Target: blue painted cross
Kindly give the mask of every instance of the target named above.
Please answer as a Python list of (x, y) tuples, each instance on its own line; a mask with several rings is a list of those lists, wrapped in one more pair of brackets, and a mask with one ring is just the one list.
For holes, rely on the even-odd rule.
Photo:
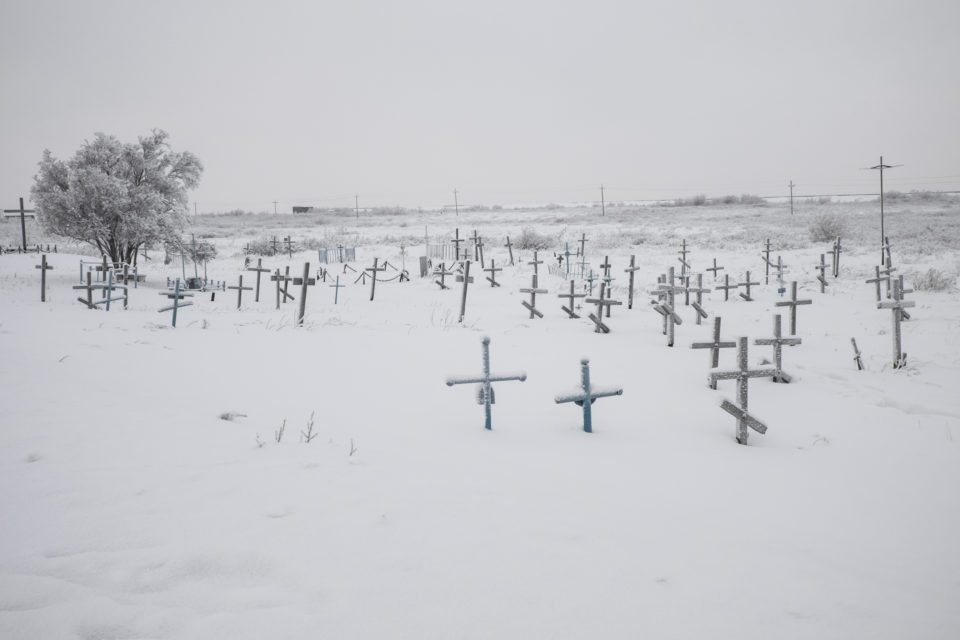
[(590, 383), (589, 360), (585, 358), (581, 360), (581, 378), (580, 391), (574, 393), (557, 395), (555, 399), (556, 404), (572, 402), (583, 408), (583, 430), (588, 433), (592, 433), (592, 415), (591, 406), (597, 398), (622, 395), (623, 391), (620, 387), (615, 388), (601, 389), (594, 388)]
[(335, 288), (335, 303), (337, 305), (339, 288), (345, 287), (346, 286), (339, 283), (339, 275), (337, 275), (335, 284), (331, 285), (327, 285), (330, 287)]
[(485, 406), (485, 429), (492, 430), (491, 411), (491, 406), (495, 401), (494, 393), (491, 383), (496, 382), (518, 380), (522, 382), (526, 380), (526, 372), (509, 375), (492, 376), (490, 372), (490, 363), (489, 350), (490, 338), (485, 336), (482, 340), (482, 358), (483, 374), (479, 377), (450, 376), (447, 380), (445, 385), (450, 386), (461, 384), (468, 384), (479, 383), (477, 391), (477, 403)]
[[(105, 304), (105, 310), (110, 311), (110, 302), (123, 300), (125, 307), (127, 304), (128, 286), (115, 284), (113, 280), (114, 270), (111, 268), (108, 272), (108, 282), (101, 284), (95, 284), (91, 287), (95, 289), (101, 289), (105, 297), (98, 301), (93, 303), (94, 307), (100, 304)], [(114, 299), (113, 292), (118, 289), (123, 289), (124, 294), (122, 298), (118, 297)]]
[(191, 301), (182, 302), (183, 298), (192, 296), (192, 293), (181, 293), (180, 288), (181, 282), (178, 278), (175, 283), (175, 288), (173, 292), (160, 292), (160, 295), (164, 295), (173, 300), (173, 305), (161, 308), (158, 312), (173, 311), (172, 320), (172, 327), (176, 327), (177, 312), (179, 308), (190, 306), (194, 303)]

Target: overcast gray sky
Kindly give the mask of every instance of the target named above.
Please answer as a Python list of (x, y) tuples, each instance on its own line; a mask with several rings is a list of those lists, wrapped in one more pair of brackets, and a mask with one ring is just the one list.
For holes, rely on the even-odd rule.
[(641, 2), (355, 0), (350, 2), (0, 1), (0, 202), (7, 208), (28, 191), (44, 148), (64, 160), (97, 131), (130, 141), (156, 127), (169, 131), (174, 149), (196, 152), (206, 166), (200, 188), (192, 194), (201, 211), (241, 208), (264, 210), (296, 204), (351, 206), (356, 192), (362, 205), (438, 206), (452, 203), (454, 187), (464, 203), (568, 202), (598, 200), (601, 182), (610, 201), (735, 193), (785, 194), (792, 178), (799, 194), (877, 191), (877, 174), (859, 169), (884, 160), (905, 165), (884, 175), (890, 189), (960, 189), (960, 5), (959, 1)]

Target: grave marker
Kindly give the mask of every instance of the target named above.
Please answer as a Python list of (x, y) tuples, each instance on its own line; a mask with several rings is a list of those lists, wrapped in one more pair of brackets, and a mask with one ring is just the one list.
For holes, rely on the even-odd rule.
[(778, 295), (782, 295), (786, 292), (784, 277), (784, 271), (786, 267), (782, 261), (782, 256), (778, 256), (777, 269)]
[(791, 296), (790, 300), (775, 303), (775, 306), (780, 307), (790, 307), (790, 331), (791, 335), (796, 335), (797, 321), (797, 306), (802, 305), (807, 305), (812, 304), (812, 300), (797, 300), (797, 281), (791, 281)]
[(695, 310), (695, 317), (697, 326), (701, 324), (701, 320), (706, 318), (708, 314), (702, 307), (702, 297), (704, 293), (710, 294), (711, 289), (703, 287), (702, 281), (703, 277), (701, 273), (697, 273), (697, 283), (696, 287), (691, 287), (690, 283), (692, 276), (687, 276), (687, 284), (685, 291), (686, 302), (689, 303), (689, 297), (691, 293), (696, 293), (696, 300), (691, 304)]
[(880, 267), (875, 265), (875, 274), (874, 278), (868, 279), (864, 283), (871, 284), (875, 284), (876, 303), (882, 301), (881, 286), (881, 282), (885, 280), (889, 286), (890, 279), (890, 275), (881, 276)]
[(745, 282), (738, 283), (738, 287), (744, 287), (746, 291), (745, 293), (741, 292), (739, 296), (746, 301), (750, 302), (754, 300), (751, 296), (751, 286), (757, 286), (761, 283), (757, 282), (751, 282), (750, 277), (750, 271), (748, 270), (746, 274)]
[(729, 292), (732, 290), (738, 289), (739, 285), (735, 283), (731, 284), (729, 280), (729, 274), (724, 274), (724, 285), (722, 285), (715, 287), (715, 290), (724, 290), (725, 301), (729, 301)]
[(47, 264), (47, 258), (46, 254), (42, 254), (41, 259), (41, 265), (35, 265), (35, 268), (41, 270), (41, 301), (45, 303), (46, 289), (46, 271), (54, 269), (52, 266)]
[(781, 338), (781, 317), (778, 313), (774, 317), (774, 337), (755, 339), (753, 344), (762, 346), (773, 345), (773, 352), (775, 373), (772, 377), (774, 382), (782, 382), (787, 383), (791, 382), (792, 378), (782, 370), (782, 345), (793, 346), (801, 344), (801, 338)]
[(826, 271), (825, 254), (820, 254), (820, 264), (815, 266), (815, 269), (819, 271), (819, 276), (818, 274), (817, 279), (820, 284), (820, 291), (822, 294), (825, 293), (825, 289), (828, 285), (826, 278)]
[(851, 338), (851, 341), (854, 352), (854, 360), (857, 366), (857, 370), (863, 370), (863, 364), (861, 358), (861, 353), (856, 343), (855, 338)]
[(718, 275), (717, 271), (725, 269), (721, 266), (718, 266), (716, 258), (712, 258), (713, 266), (706, 269), (706, 271), (712, 272), (715, 281)]
[(491, 258), (491, 267), (483, 270), (492, 274), (485, 279), (491, 283), (491, 288), (498, 287), (502, 285), (498, 283), (495, 279), (497, 271), (502, 271), (502, 268), (495, 268), (495, 260)]
[(450, 289), (445, 283), (445, 277), (454, 274), (454, 272), (447, 269), (442, 261), (439, 266), (434, 270), (434, 275), (439, 275), (441, 280), (435, 280), (435, 284), (437, 284), (443, 290)]
[(583, 418), (583, 430), (588, 433), (592, 433), (592, 404), (599, 398), (615, 396), (620, 396), (624, 393), (622, 387), (600, 388), (593, 387), (590, 381), (589, 362), (588, 358), (582, 358), (581, 363), (581, 374), (580, 391), (555, 396), (555, 404), (572, 402), (582, 408)]
[(5, 217), (14, 217), (19, 216), (21, 224), (22, 240), (22, 249), (25, 254), (27, 251), (27, 244), (25, 226), (25, 218), (28, 216), (36, 218), (36, 212), (32, 209), (25, 209), (24, 204), (24, 200), (21, 196), (19, 199), (19, 209), (5, 209), (4, 211)]
[(77, 285), (72, 287), (75, 291), (81, 289), (86, 290), (87, 294), (86, 301), (82, 298), (78, 297), (77, 300), (85, 305), (90, 309), (95, 309), (96, 307), (93, 302), (92, 297), (93, 288), (92, 281), (92, 273), (88, 270), (86, 273), (86, 284)]
[(654, 310), (661, 314), (666, 322), (667, 347), (674, 347), (675, 326), (682, 324), (682, 320), (675, 310), (675, 298), (676, 294), (682, 292), (684, 288), (675, 286), (675, 276), (674, 267), (669, 267), (666, 278), (664, 283), (660, 284), (654, 293), (663, 296), (657, 301), (652, 303)]
[(906, 366), (907, 353), (902, 353), (901, 326), (901, 321), (905, 308), (914, 307), (916, 302), (902, 300), (900, 293), (900, 285), (898, 280), (894, 280), (893, 289), (893, 300), (888, 302), (879, 302), (877, 305), (878, 309), (891, 309), (892, 313), (893, 333), (892, 331), (893, 345), (893, 368), (898, 369)]
[(615, 301), (605, 296), (606, 283), (601, 281), (600, 286), (599, 297), (596, 299), (589, 298), (585, 299), (585, 303), (596, 304), (597, 306), (596, 314), (591, 313), (587, 316), (596, 324), (595, 333), (609, 333), (610, 329), (602, 321), (604, 307), (608, 307), (612, 305), (618, 305), (623, 304), (619, 301)]
[(763, 252), (763, 257), (765, 265), (765, 284), (769, 286), (769, 280), (770, 268), (772, 264), (770, 260), (771, 246), (771, 242), (769, 238), (765, 240), (765, 244)]
[(238, 294), (237, 303), (237, 310), (240, 310), (242, 302), (242, 292), (245, 290), (249, 291), (254, 289), (251, 287), (243, 287), (243, 277), (240, 273), (237, 286), (228, 286), (226, 289), (237, 290)]
[(681, 265), (681, 275), (680, 273), (681, 282), (686, 278), (686, 274), (687, 270), (691, 268), (686, 258), (689, 252), (685, 238), (682, 241), (681, 251), (677, 251), (681, 256), (677, 258)]
[[(122, 300), (125, 308), (127, 308), (128, 302), (128, 286), (115, 284), (113, 279), (114, 275), (114, 270), (110, 270), (108, 274), (108, 279), (107, 283), (91, 285), (95, 288), (101, 288), (104, 298), (92, 304), (95, 306), (101, 304), (105, 304), (105, 310), (109, 312), (111, 302)], [(124, 293), (123, 298), (114, 298), (113, 294), (116, 289), (123, 289)]]
[(330, 287), (335, 288), (335, 306), (338, 301), (338, 295), (339, 289), (346, 286), (339, 283), (339, 276), (337, 274), (335, 284), (331, 285), (327, 285)]
[(629, 267), (623, 271), (629, 274), (628, 283), (628, 309), (632, 309), (634, 293), (634, 284), (635, 272), (641, 268), (635, 265), (635, 255), (631, 255), (630, 258)]
[(510, 266), (514, 266), (514, 259), (511, 242), (509, 236), (506, 237), (506, 242), (505, 246), (508, 250), (509, 254), (509, 261)]
[(575, 298), (581, 298), (586, 297), (587, 294), (583, 293), (574, 293), (575, 285), (574, 280), (570, 280), (570, 294), (558, 294), (558, 298), (568, 298), (569, 309), (565, 305), (560, 307), (567, 313), (569, 318), (574, 319), (578, 319), (580, 316), (573, 312)]
[(534, 270), (534, 275), (538, 275), (538, 265), (543, 263), (543, 260), (538, 260), (538, 251), (534, 249), (533, 254), (533, 260), (526, 264), (532, 265)]
[(462, 283), (462, 292), (461, 299), (460, 314), (458, 322), (462, 323), (465, 316), (465, 310), (468, 285), (473, 282), (474, 278), (469, 275), (470, 267), (470, 261), (468, 260), (463, 263), (464, 270), (462, 275), (456, 276), (456, 281)]
[[(713, 338), (712, 342), (696, 342), (691, 344), (691, 348), (696, 349), (702, 349), (706, 348), (711, 350), (711, 363), (710, 367), (716, 369), (719, 365), (719, 354), (721, 348), (733, 348), (737, 346), (737, 343), (732, 341), (722, 341), (720, 337), (721, 318), (718, 316), (714, 316)], [(708, 384), (712, 389), (716, 389), (716, 380), (710, 380)]]
[(294, 300), (294, 297), (287, 292), (287, 286), (289, 281), (293, 279), (289, 277), (289, 266), (287, 266), (284, 275), (281, 275), (279, 268), (277, 268), (275, 274), (271, 276), (270, 280), (276, 282), (276, 310), (280, 309), (281, 302), (285, 303), (287, 299)]
[(249, 267), (245, 270), (249, 271), (256, 272), (255, 295), (255, 302), (259, 302), (261, 278), (262, 273), (269, 273), (270, 270), (262, 266), (262, 258), (258, 258), (257, 265), (256, 267)]
[[(522, 382), (526, 380), (526, 372), (509, 375), (492, 376), (490, 372), (490, 361), (489, 350), (490, 338), (485, 336), (482, 340), (482, 363), (483, 371), (481, 377), (449, 377), (446, 382), (447, 387), (462, 384), (471, 384), (478, 383), (477, 396), (477, 403), (484, 405), (485, 415), (485, 429), (492, 431), (491, 406), (495, 401), (494, 393), (491, 383), (517, 380)], [(465, 273), (469, 273), (469, 261), (467, 261), (468, 268)]]
[(288, 235), (282, 240), (286, 243), (288, 254), (288, 259), (292, 259), (292, 247), (293, 245), (291, 237)]
[(832, 251), (832, 265), (833, 277), (837, 278), (839, 274), (840, 256), (842, 252), (841, 242), (841, 238), (838, 236), (833, 244)]
[(521, 288), (520, 293), (530, 293), (530, 302), (522, 301), (521, 304), (530, 311), (530, 319), (534, 319), (536, 317), (543, 318), (543, 314), (538, 310), (536, 308), (536, 295), (539, 293), (544, 294), (549, 292), (545, 289), (538, 288), (538, 278), (537, 274), (532, 274), (532, 283), (530, 288)]
[(157, 312), (173, 311), (172, 320), (172, 327), (176, 327), (177, 314), (179, 308), (193, 305), (192, 301), (181, 302), (184, 298), (193, 296), (193, 293), (181, 292), (180, 287), (181, 282), (179, 278), (175, 282), (175, 288), (173, 292), (168, 291), (164, 292), (160, 292), (160, 295), (164, 295), (173, 301), (173, 305), (162, 308)]
[(371, 280), (371, 288), (370, 301), (374, 301), (375, 292), (375, 288), (377, 280), (377, 273), (386, 270), (386, 266), (385, 265), (378, 267), (378, 259), (374, 258), (373, 266), (364, 269), (364, 272), (370, 272)]
[(460, 243), (465, 241), (459, 237), (459, 229), (455, 227), (455, 238), (451, 241), (454, 245), (455, 251), (455, 261), (459, 261), (461, 256), (460, 249)]
[(737, 381), (737, 391), (738, 401), (737, 406), (727, 400), (723, 400), (720, 408), (737, 418), (737, 434), (736, 439), (739, 444), (746, 445), (748, 440), (748, 427), (762, 434), (766, 432), (767, 428), (764, 424), (748, 413), (748, 382), (750, 378), (761, 377), (769, 377), (775, 374), (775, 369), (768, 368), (751, 370), (748, 367), (748, 337), (739, 337), (738, 342), (738, 369), (733, 371), (719, 372), (712, 372), (709, 377), (715, 388), (717, 380), (733, 379)]
[(304, 263), (303, 277), (293, 279), (293, 285), (301, 285), (301, 295), (297, 319), (297, 325), (302, 327), (304, 321), (306, 300), (308, 287), (316, 285), (316, 279), (309, 277), (310, 267), (310, 263)]
[(584, 233), (582, 233), (582, 237), (579, 241), (580, 245), (579, 253), (580, 257), (585, 259), (585, 244), (587, 240)]

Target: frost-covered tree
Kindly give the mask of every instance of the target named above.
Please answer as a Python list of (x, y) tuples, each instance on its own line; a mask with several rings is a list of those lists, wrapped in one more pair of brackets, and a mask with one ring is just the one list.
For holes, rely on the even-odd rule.
[(155, 128), (150, 135), (139, 138), (138, 144), (123, 144), (115, 137), (97, 133), (92, 141), (86, 141), (68, 162), (57, 160), (48, 150), (44, 151), (31, 193), (38, 219), (45, 231), (92, 244), (112, 261), (134, 263), (140, 246), (178, 239), (187, 220), (187, 192), (197, 186), (203, 167), (198, 158), (190, 152), (173, 152), (167, 142), (168, 133)]

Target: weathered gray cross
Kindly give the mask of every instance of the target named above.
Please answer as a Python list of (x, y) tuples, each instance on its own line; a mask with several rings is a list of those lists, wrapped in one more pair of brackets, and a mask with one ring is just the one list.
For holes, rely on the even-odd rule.
[(526, 263), (533, 266), (534, 275), (538, 275), (538, 265), (543, 263), (543, 260), (538, 260), (538, 251), (534, 249), (533, 254), (533, 261)]
[[(905, 300), (905, 296), (910, 293), (914, 293), (914, 289), (906, 288), (904, 284), (904, 276), (900, 275), (897, 279), (899, 286), (899, 290), (900, 300)], [(911, 320), (911, 316), (905, 309), (901, 310), (902, 320)]]
[(455, 261), (459, 261), (461, 256), (460, 247), (460, 243), (465, 241), (459, 237), (459, 229), (455, 227), (455, 238), (451, 241), (454, 245), (455, 249)]
[(718, 275), (718, 271), (725, 268), (717, 265), (717, 258), (712, 259), (713, 266), (705, 269), (707, 271), (712, 272), (713, 276), (715, 280)]
[(92, 299), (92, 294), (94, 287), (92, 283), (92, 275), (91, 271), (86, 271), (86, 284), (77, 285), (72, 287), (72, 289), (77, 290), (81, 289), (86, 291), (87, 295), (86, 299), (79, 297), (76, 299), (80, 302), (84, 304), (90, 309), (95, 309), (96, 307)]
[(675, 285), (675, 274), (674, 267), (669, 267), (665, 282), (659, 285), (656, 290), (651, 292), (658, 295), (659, 301), (652, 301), (653, 308), (664, 317), (666, 324), (667, 346), (674, 347), (675, 325), (682, 325), (682, 320), (675, 310), (675, 297), (677, 293), (681, 293), (684, 289)]
[(891, 280), (894, 276), (892, 275), (894, 271), (898, 270), (888, 262), (887, 262), (882, 269), (879, 269), (879, 274), (885, 276), (886, 280), (886, 297), (890, 298), (892, 294), (892, 285)]
[(369, 272), (371, 277), (371, 288), (370, 301), (374, 301), (375, 292), (375, 288), (377, 280), (377, 275), (379, 272), (386, 271), (387, 266), (382, 266), (378, 267), (378, 258), (374, 258), (374, 261), (372, 267), (365, 268), (363, 272)]
[(715, 290), (724, 290), (725, 301), (729, 301), (729, 292), (732, 290), (738, 289), (739, 285), (735, 283), (731, 284), (730, 281), (729, 274), (724, 274), (724, 285), (722, 285), (715, 287)]
[(760, 338), (754, 340), (754, 344), (764, 346), (773, 345), (773, 362), (776, 373), (772, 376), (773, 382), (782, 382), (787, 383), (791, 382), (792, 378), (782, 370), (782, 345), (793, 346), (801, 344), (801, 338), (783, 338), (781, 334), (781, 316), (777, 313), (774, 317), (774, 338)]
[(237, 303), (237, 310), (241, 309), (242, 299), (242, 292), (245, 290), (249, 291), (254, 289), (251, 287), (243, 287), (243, 277), (240, 273), (237, 286), (228, 286), (226, 289), (237, 290), (238, 294)]
[(874, 278), (867, 279), (864, 283), (871, 284), (875, 284), (876, 303), (882, 301), (881, 282), (885, 281), (889, 287), (890, 275), (881, 276), (880, 266), (874, 266), (875, 274)]
[(778, 295), (782, 295), (786, 291), (785, 286), (784, 275), (786, 267), (782, 260), (782, 256), (778, 255), (777, 264), (777, 273), (778, 291)]
[(792, 281), (790, 286), (791, 294), (790, 300), (776, 302), (774, 306), (781, 307), (790, 307), (790, 331), (791, 335), (796, 335), (797, 323), (797, 306), (802, 305), (807, 305), (812, 304), (812, 299), (800, 300), (797, 299), (797, 281)]
[(714, 387), (718, 380), (732, 379), (737, 381), (737, 404), (735, 405), (727, 400), (723, 400), (720, 408), (737, 418), (737, 434), (736, 439), (739, 444), (746, 445), (748, 440), (748, 427), (762, 434), (766, 432), (767, 428), (763, 423), (748, 413), (748, 382), (750, 378), (763, 377), (771, 377), (776, 371), (771, 368), (766, 368), (750, 370), (748, 366), (748, 337), (739, 337), (738, 342), (738, 368), (732, 371), (718, 372), (710, 372), (710, 379)]
[(483, 254), (483, 245), (482, 238), (479, 237), (476, 228), (473, 233), (474, 255), (474, 260), (480, 262), (482, 270), (485, 266)]
[(522, 372), (507, 375), (493, 376), (490, 372), (490, 361), (489, 350), (490, 338), (485, 336), (482, 340), (482, 363), (483, 371), (481, 377), (450, 376), (446, 382), (447, 387), (462, 384), (470, 384), (479, 383), (477, 390), (477, 403), (484, 405), (485, 415), (485, 429), (492, 431), (491, 406), (495, 401), (494, 391), (491, 383), (496, 382), (517, 380), (522, 382), (526, 380), (526, 373)]
[(24, 200), (21, 196), (19, 199), (19, 208), (15, 209), (5, 209), (4, 211), (5, 217), (14, 217), (19, 216), (21, 224), (22, 240), (22, 248), (23, 252), (27, 252), (27, 246), (25, 226), (25, 218), (28, 216), (36, 219), (36, 212), (32, 209), (25, 209), (24, 204)]
[(52, 265), (48, 265), (46, 254), (41, 254), (41, 264), (34, 267), (41, 270), (41, 301), (45, 303), (46, 295), (46, 271), (54, 269)]
[(295, 297), (288, 293), (288, 284), (292, 279), (289, 275), (289, 266), (286, 266), (284, 275), (281, 275), (279, 268), (275, 270), (275, 274), (271, 276), (270, 280), (276, 282), (276, 309), (280, 310), (281, 301), (285, 303), (288, 299), (292, 301)]
[(613, 300), (606, 296), (606, 283), (601, 281), (599, 293), (599, 297), (595, 299), (591, 298), (584, 299), (586, 303), (597, 305), (596, 314), (591, 313), (587, 316), (596, 324), (595, 333), (609, 333), (610, 329), (602, 322), (604, 307), (608, 307), (612, 305), (621, 305), (621, 302)]
[(463, 322), (465, 315), (465, 311), (468, 285), (473, 282), (474, 278), (469, 275), (471, 262), (467, 259), (463, 264), (463, 275), (456, 275), (456, 281), (462, 283), (462, 292), (461, 299), (460, 314), (458, 322)]
[(842, 251), (841, 242), (841, 238), (838, 236), (833, 244), (832, 251), (833, 256), (832, 259), (832, 267), (833, 277), (837, 278), (839, 274), (840, 258)]
[(510, 266), (514, 266), (514, 258), (512, 248), (513, 248), (510, 239), (508, 235), (506, 238), (506, 242), (505, 246), (508, 250), (509, 256), (509, 262)]
[(581, 376), (580, 389), (575, 392), (555, 396), (555, 404), (572, 402), (582, 408), (583, 418), (583, 430), (588, 433), (592, 433), (592, 405), (598, 398), (623, 395), (623, 389), (619, 387), (599, 388), (593, 386), (590, 381), (589, 362), (588, 358), (582, 358), (581, 363)]
[(696, 295), (696, 300), (691, 303), (695, 311), (695, 318), (697, 326), (701, 324), (701, 320), (706, 318), (708, 314), (702, 307), (702, 296), (711, 292), (711, 288), (704, 288), (702, 283), (703, 275), (699, 272), (696, 277), (697, 281), (696, 287), (691, 287), (692, 276), (688, 276), (684, 291), (686, 304), (690, 304), (690, 294), (693, 293)]
[(538, 276), (534, 273), (532, 276), (532, 283), (530, 288), (521, 288), (520, 293), (530, 293), (530, 302), (524, 301), (520, 303), (530, 311), (530, 319), (537, 317), (543, 318), (543, 314), (538, 310), (536, 308), (536, 297), (537, 293), (544, 294), (549, 292), (545, 289), (538, 288)]
[(492, 257), (491, 262), (491, 267), (483, 270), (491, 274), (485, 279), (491, 283), (491, 288), (501, 286), (501, 283), (496, 282), (496, 273), (504, 269), (495, 267), (495, 261)]
[(611, 266), (612, 266), (609, 262), (609, 256), (605, 256), (604, 263), (601, 264), (600, 267), (603, 271), (603, 278), (609, 287), (611, 283), (612, 279), (610, 274)]
[(624, 270), (624, 272), (629, 274), (628, 285), (628, 309), (632, 309), (634, 293), (634, 286), (635, 272), (641, 268), (635, 265), (635, 255), (631, 255), (630, 258), (629, 267)]
[(445, 267), (445, 263), (441, 262), (438, 267), (435, 268), (433, 275), (439, 275), (440, 280), (435, 280), (435, 284), (437, 284), (443, 290), (450, 289), (445, 283), (445, 277), (454, 274), (454, 272), (449, 270)]
[(751, 296), (751, 286), (757, 286), (761, 283), (757, 282), (751, 282), (750, 277), (750, 271), (746, 271), (746, 277), (744, 282), (738, 283), (738, 287), (745, 287), (745, 293), (743, 292), (739, 293), (739, 296), (743, 299), (748, 302), (753, 301), (753, 298)]
[(569, 294), (558, 294), (558, 298), (567, 298), (569, 301), (569, 308), (565, 306), (560, 307), (567, 313), (569, 318), (574, 319), (578, 319), (580, 316), (573, 311), (574, 307), (574, 300), (577, 298), (584, 298), (588, 294), (582, 293), (575, 293), (575, 284), (574, 280), (570, 280), (570, 290)]
[[(719, 365), (719, 354), (721, 348), (732, 348), (738, 345), (732, 341), (722, 341), (720, 337), (721, 318), (715, 315), (714, 320), (712, 342), (695, 342), (691, 344), (691, 348), (696, 349), (710, 349), (711, 359), (710, 367), (716, 369)], [(716, 381), (711, 379), (708, 383), (711, 389), (716, 389)]]
[(906, 301), (901, 299), (900, 286), (899, 280), (894, 280), (893, 287), (893, 301), (879, 302), (877, 305), (878, 309), (891, 309), (893, 329), (892, 333), (893, 343), (893, 367), (897, 369), (905, 367), (906, 363), (907, 354), (902, 352), (901, 325), (901, 321), (906, 308), (915, 307), (915, 301)]
[(855, 337), (854, 339), (852, 336), (851, 341), (854, 352), (854, 360), (857, 366), (857, 370), (863, 370), (863, 364), (861, 358), (861, 353), (856, 343)]
[(587, 240), (584, 233), (582, 233), (582, 237), (579, 241), (580, 245), (579, 253), (580, 257), (585, 259), (585, 244)]
[(763, 257), (765, 264), (765, 284), (769, 286), (769, 281), (770, 267), (773, 266), (770, 260), (771, 246), (771, 241), (769, 238), (765, 240), (765, 244), (763, 252)]
[(826, 278), (826, 270), (827, 266), (825, 262), (825, 254), (820, 254), (820, 261), (819, 265), (815, 265), (815, 269), (819, 271), (819, 276), (818, 274), (817, 279), (820, 284), (820, 291), (822, 294), (825, 293), (825, 289), (828, 285)]
[(687, 255), (689, 252), (685, 238), (682, 241), (681, 251), (676, 252), (680, 254), (678, 260), (681, 264), (681, 282), (685, 279), (687, 270), (691, 268), (689, 264), (686, 259)]
[(259, 302), (261, 276), (264, 272), (269, 274), (270, 270), (262, 266), (262, 258), (258, 258), (257, 265), (256, 267), (249, 267), (245, 270), (249, 271), (256, 272), (255, 297), (255, 302)]
[(315, 278), (310, 277), (310, 263), (304, 263), (303, 277), (293, 279), (293, 285), (301, 285), (301, 294), (297, 319), (297, 326), (303, 326), (306, 301), (308, 286), (313, 286), (317, 283)]
[(285, 237), (284, 236), (283, 240), (286, 244), (289, 258), (292, 259), (292, 249), (293, 245), (291, 237), (289, 235)]

